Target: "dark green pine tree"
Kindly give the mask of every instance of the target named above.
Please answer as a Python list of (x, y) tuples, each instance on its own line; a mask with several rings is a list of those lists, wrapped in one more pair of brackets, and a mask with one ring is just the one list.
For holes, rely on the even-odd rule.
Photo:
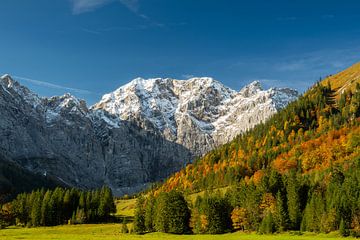
[(50, 209), (49, 205), (51, 197), (52, 192), (51, 190), (47, 190), (45, 194), (42, 202), (41, 209), (41, 225), (44, 226), (49, 226), (51, 224), (51, 220), (49, 215)]
[(32, 226), (40, 226), (41, 222), (41, 208), (42, 202), (40, 190), (32, 193), (32, 200), (31, 213), (30, 218), (31, 216), (31, 222)]
[(29, 216), (28, 199), (28, 195), (24, 193), (18, 195), (14, 203), (13, 204), (13, 210), (19, 222), (25, 225), (26, 225), (29, 220)]
[(155, 230), (155, 224), (154, 220), (155, 212), (155, 199), (151, 194), (148, 199), (146, 201), (145, 218), (145, 223), (146, 231), (149, 232), (154, 232)]
[(172, 191), (168, 193), (167, 204), (168, 205), (167, 210), (168, 211), (164, 216), (168, 222), (168, 231), (169, 233), (180, 234), (189, 233), (190, 231), (189, 223), (190, 219), (190, 210), (189, 210), (187, 202), (184, 197), (182, 193), (176, 191)]
[(212, 234), (218, 234), (223, 233), (231, 229), (231, 208), (227, 202), (223, 199), (217, 196), (211, 196), (209, 197), (204, 197), (203, 200), (202, 209), (204, 214), (205, 214), (207, 221), (207, 227), (206, 232)]
[(300, 226), (301, 218), (301, 213), (299, 195), (299, 188), (295, 172), (291, 172), (288, 178), (287, 189), (288, 208), (288, 212), (290, 223), (290, 228), (294, 230), (298, 230)]
[(105, 221), (109, 218), (110, 214), (115, 212), (116, 210), (116, 208), (114, 202), (112, 193), (110, 188), (106, 187), (104, 187), (101, 189), (100, 196), (100, 202), (98, 210), (98, 214), (101, 221)]
[(63, 202), (63, 215), (65, 219), (65, 220), (69, 220), (71, 218), (72, 214), (72, 209), (71, 194), (70, 190), (66, 190), (64, 195)]
[(155, 206), (155, 216), (154, 220), (155, 230), (159, 232), (168, 232), (168, 226), (167, 215), (169, 211), (168, 210), (168, 193), (164, 192), (163, 192), (159, 194), (156, 200)]
[(271, 212), (269, 212), (264, 218), (261, 223), (259, 227), (259, 233), (264, 234), (271, 234), (275, 232), (276, 228), (273, 216)]
[(63, 199), (63, 189), (59, 188), (56, 188), (52, 194), (49, 203), (49, 209), (50, 209), (49, 213), (51, 221), (50, 225), (56, 225), (63, 224), (62, 211), (63, 211), (62, 207)]
[(349, 231), (347, 229), (345, 225), (345, 222), (343, 218), (342, 218), (340, 222), (339, 231), (340, 235), (344, 237), (347, 237), (349, 235)]
[(157, 199), (156, 203), (155, 218), (155, 227), (156, 231), (170, 233), (181, 234), (190, 232), (189, 222), (190, 220), (190, 211), (188, 207), (187, 202), (183, 197), (182, 193), (176, 191), (172, 191), (168, 193), (161, 193)]
[(80, 193), (79, 202), (78, 208), (83, 209), (85, 209), (86, 205), (86, 196), (85, 192), (81, 191), (83, 192)]
[(282, 232), (286, 230), (288, 225), (288, 216), (286, 206), (284, 203), (283, 197), (279, 190), (276, 195), (276, 211), (274, 215), (274, 219), (276, 223), (277, 230), (280, 232)]
[(142, 234), (146, 232), (145, 221), (144, 199), (141, 195), (140, 197), (137, 198), (135, 211), (134, 222), (133, 221), (134, 227), (134, 232), (138, 234)]
[(305, 212), (302, 223), (302, 230), (317, 232), (320, 232), (321, 226), (322, 228), (321, 223), (322, 217), (325, 211), (324, 208), (324, 202), (321, 196), (321, 193), (316, 192), (315, 190), (312, 195), (310, 200), (307, 205), (304, 212)]

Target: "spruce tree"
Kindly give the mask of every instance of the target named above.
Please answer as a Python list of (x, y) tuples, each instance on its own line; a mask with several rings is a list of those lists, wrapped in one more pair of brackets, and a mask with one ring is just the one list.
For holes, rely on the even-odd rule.
[(51, 223), (51, 219), (49, 217), (50, 210), (49, 208), (49, 204), (51, 196), (51, 192), (49, 189), (45, 194), (45, 195), (42, 202), (41, 209), (41, 225), (44, 226), (49, 226)]
[(70, 190), (66, 190), (65, 195), (64, 193), (63, 204), (63, 215), (66, 220), (69, 220), (71, 218), (72, 212), (72, 208), (71, 195)]
[(206, 218), (207, 223), (206, 232), (212, 234), (218, 234), (223, 233), (231, 229), (232, 228), (231, 219), (231, 210), (232, 210), (228, 203), (223, 199), (217, 196), (212, 196), (208, 197), (204, 197), (202, 205), (202, 211)]
[(145, 217), (144, 202), (144, 198), (141, 196), (140, 195), (137, 199), (136, 204), (134, 220), (134, 232), (138, 234), (142, 234), (145, 233), (146, 229), (145, 224)]
[(344, 237), (348, 236), (349, 234), (348, 230), (346, 228), (344, 219), (342, 218), (340, 222), (339, 231), (340, 235)]
[(100, 195), (100, 203), (98, 209), (98, 214), (101, 221), (105, 221), (109, 218), (110, 214), (116, 211), (116, 207), (115, 207), (113, 198), (112, 194), (111, 189), (107, 187), (103, 187), (101, 190)]
[(168, 193), (167, 204), (168, 205), (167, 209), (167, 213), (164, 217), (167, 219), (168, 223), (168, 232), (170, 233), (181, 234), (188, 233), (190, 230), (189, 224), (190, 218), (190, 210), (189, 210), (187, 202), (181, 192), (172, 191)]
[(275, 223), (271, 212), (268, 212), (267, 214), (262, 221), (259, 228), (259, 233), (264, 234), (271, 234), (275, 232)]
[(34, 195), (32, 200), (31, 215), (31, 222), (32, 226), (40, 226), (41, 222), (41, 205), (42, 203), (41, 194), (38, 190), (37, 192), (33, 192), (33, 196)]
[(300, 226), (301, 215), (300, 202), (298, 192), (299, 194), (299, 188), (295, 173), (293, 170), (288, 178), (287, 189), (288, 209), (290, 224), (291, 229), (296, 230), (298, 230)]
[(154, 229), (155, 225), (154, 223), (155, 211), (155, 199), (151, 194), (148, 199), (146, 201), (145, 218), (145, 225), (147, 232), (152, 232), (156, 229)]
[(280, 192), (279, 190), (276, 195), (276, 210), (274, 216), (274, 217), (278, 231), (280, 231), (281, 232), (286, 230), (288, 225), (288, 216), (285, 204), (284, 205), (283, 197)]

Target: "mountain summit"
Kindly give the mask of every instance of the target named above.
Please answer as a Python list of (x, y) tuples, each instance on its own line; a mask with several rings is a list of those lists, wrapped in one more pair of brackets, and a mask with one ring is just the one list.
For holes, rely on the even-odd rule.
[(227, 142), (240, 133), (249, 129), (258, 123), (264, 121), (270, 116), (297, 98), (298, 94), (295, 90), (284, 88), (272, 88), (264, 91), (259, 81), (255, 81), (244, 87), (238, 92), (227, 87), (212, 78), (203, 77), (184, 80), (179, 80), (168, 78), (162, 78), (146, 79), (138, 78), (110, 93), (103, 96), (100, 102), (94, 105), (92, 109), (100, 109), (125, 121), (130, 121), (147, 130), (159, 132), (167, 139), (180, 144), (191, 150), (197, 155), (202, 155), (214, 147)]

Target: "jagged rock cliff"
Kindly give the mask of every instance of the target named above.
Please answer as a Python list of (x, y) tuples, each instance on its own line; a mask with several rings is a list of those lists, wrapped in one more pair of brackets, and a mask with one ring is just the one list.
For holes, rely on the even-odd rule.
[(88, 109), (85, 102), (67, 94), (63, 96), (48, 98), (41, 98), (14, 80), (8, 74), (0, 78), (0, 153), (10, 158), (15, 162), (30, 171), (51, 176), (67, 185), (85, 188), (94, 188), (105, 184), (110, 186), (117, 195), (133, 192), (144, 188), (145, 184), (165, 178), (182, 167), (197, 155), (202, 155), (215, 146), (226, 142), (241, 132), (264, 120), (298, 96), (297, 92), (289, 89), (271, 89), (264, 91), (257, 81), (237, 92), (210, 78), (194, 78), (186, 81), (170, 79), (136, 79), (112, 93), (105, 95), (100, 102)]
[(0, 81), (0, 151), (11, 159), (25, 168), (37, 173), (53, 176), (68, 185), (84, 188), (95, 188), (105, 184), (111, 186), (115, 193), (119, 195), (143, 189), (146, 183), (157, 181), (166, 177), (173, 172), (184, 166), (193, 156), (189, 150), (178, 144), (169, 141), (158, 135), (144, 130), (129, 122), (119, 121), (101, 111), (89, 111), (84, 102), (78, 100), (72, 96), (68, 95), (48, 99), (39, 97), (7, 76), (3, 76)]
[(101, 101), (93, 106), (92, 109), (101, 109), (125, 121), (130, 121), (145, 129), (158, 132), (167, 139), (183, 145), (197, 155), (201, 155), (219, 145), (227, 142), (242, 132), (265, 120), (270, 116), (297, 98), (298, 94), (295, 90), (272, 88), (264, 91), (258, 81), (253, 82), (237, 92), (226, 87), (219, 82), (211, 78), (194, 78), (187, 80), (163, 79), (159, 78), (146, 80), (138, 78), (111, 93), (104, 95)]

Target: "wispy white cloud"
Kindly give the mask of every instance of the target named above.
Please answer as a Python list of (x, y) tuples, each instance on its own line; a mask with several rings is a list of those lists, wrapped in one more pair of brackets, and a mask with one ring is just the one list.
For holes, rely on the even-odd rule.
[[(138, 17), (143, 19), (146, 23), (148, 25), (152, 27), (165, 27), (168, 25), (161, 23), (160, 23), (152, 19), (147, 15), (140, 11), (140, 5), (139, 0), (69, 0), (72, 6), (72, 11), (74, 15), (76, 15), (88, 12), (93, 11), (109, 3), (111, 3), (116, 2), (121, 4)], [(88, 29), (83, 29), (83, 31), (94, 34), (100, 34), (101, 31), (94, 30)], [(95, 33), (95, 32), (99, 32), (100, 33)]]
[(70, 0), (72, 7), (72, 13), (76, 15), (77, 14), (81, 14), (83, 13), (92, 11), (104, 5), (113, 1), (114, 0)]
[(18, 79), (37, 85), (43, 87), (54, 89), (59, 89), (73, 92), (81, 94), (96, 94), (88, 90), (75, 88), (59, 85), (44, 81), (37, 80), (25, 77), (17, 76), (12, 76), (16, 79)]
[(136, 14), (138, 16), (144, 19), (149, 19), (148, 16), (147, 16), (139, 11), (140, 6), (138, 0), (70, 0), (72, 7), (73, 14), (81, 14), (83, 13), (92, 11), (97, 9), (109, 3), (114, 2), (119, 2), (132, 12)]
[[(324, 78), (330, 74), (334, 74), (350, 66), (356, 62), (360, 61), (359, 53), (360, 51), (360, 47), (356, 41), (353, 42), (349, 41), (345, 45), (348, 47), (344, 48), (325, 48), (314, 51), (304, 52), (295, 54), (277, 55), (270, 57), (240, 57), (237, 59), (232, 59), (221, 64), (230, 72), (239, 74), (245, 81), (237, 81), (240, 83), (247, 83), (256, 80), (260, 80), (264, 86), (271, 87), (289, 87), (297, 89), (301, 92), (305, 90), (321, 77)], [(238, 85), (239, 87), (244, 85)]]
[(131, 11), (135, 13), (139, 13), (139, 1), (137, 0), (119, 0), (121, 4), (123, 4), (125, 6)]
[(82, 32), (83, 31), (87, 33), (98, 35), (102, 34), (101, 33), (100, 31), (93, 30), (85, 28), (82, 28)]
[(334, 19), (335, 17), (335, 15), (331, 14), (324, 14), (326, 15), (322, 15), (321, 18), (326, 20), (329, 19)]
[(280, 71), (295, 71), (303, 69), (306, 67), (306, 62), (302, 60), (296, 60), (292, 62), (287, 62), (279, 63), (276, 67), (277, 70)]
[(287, 72), (306, 71), (322, 69), (341, 69), (346, 67), (359, 60), (358, 52), (360, 51), (360, 47), (353, 47), (355, 48), (333, 49), (326, 49), (305, 53), (301, 55), (295, 56), (289, 56), (281, 61), (278, 62), (273, 65), (274, 69), (280, 72)]
[(255, 79), (252, 81), (256, 81), (256, 80), (261, 82), (262, 83), (276, 83), (281, 81), (277, 79), (270, 79), (262, 78), (258, 78), (260, 79)]
[[(288, 22), (292, 22), (305, 20), (308, 18), (306, 17), (290, 16), (287, 16), (283, 17), (279, 17), (278, 16), (277, 21)], [(322, 15), (317, 16), (313, 19), (327, 20), (334, 19), (336, 16), (333, 14), (324, 14)]]
[(195, 77), (193, 76), (195, 75), (189, 74), (184, 74), (180, 76), (183, 78), (188, 79)]
[(277, 20), (280, 21), (294, 21), (298, 20), (298, 17), (292, 16), (289, 16), (285, 17), (278, 17)]

